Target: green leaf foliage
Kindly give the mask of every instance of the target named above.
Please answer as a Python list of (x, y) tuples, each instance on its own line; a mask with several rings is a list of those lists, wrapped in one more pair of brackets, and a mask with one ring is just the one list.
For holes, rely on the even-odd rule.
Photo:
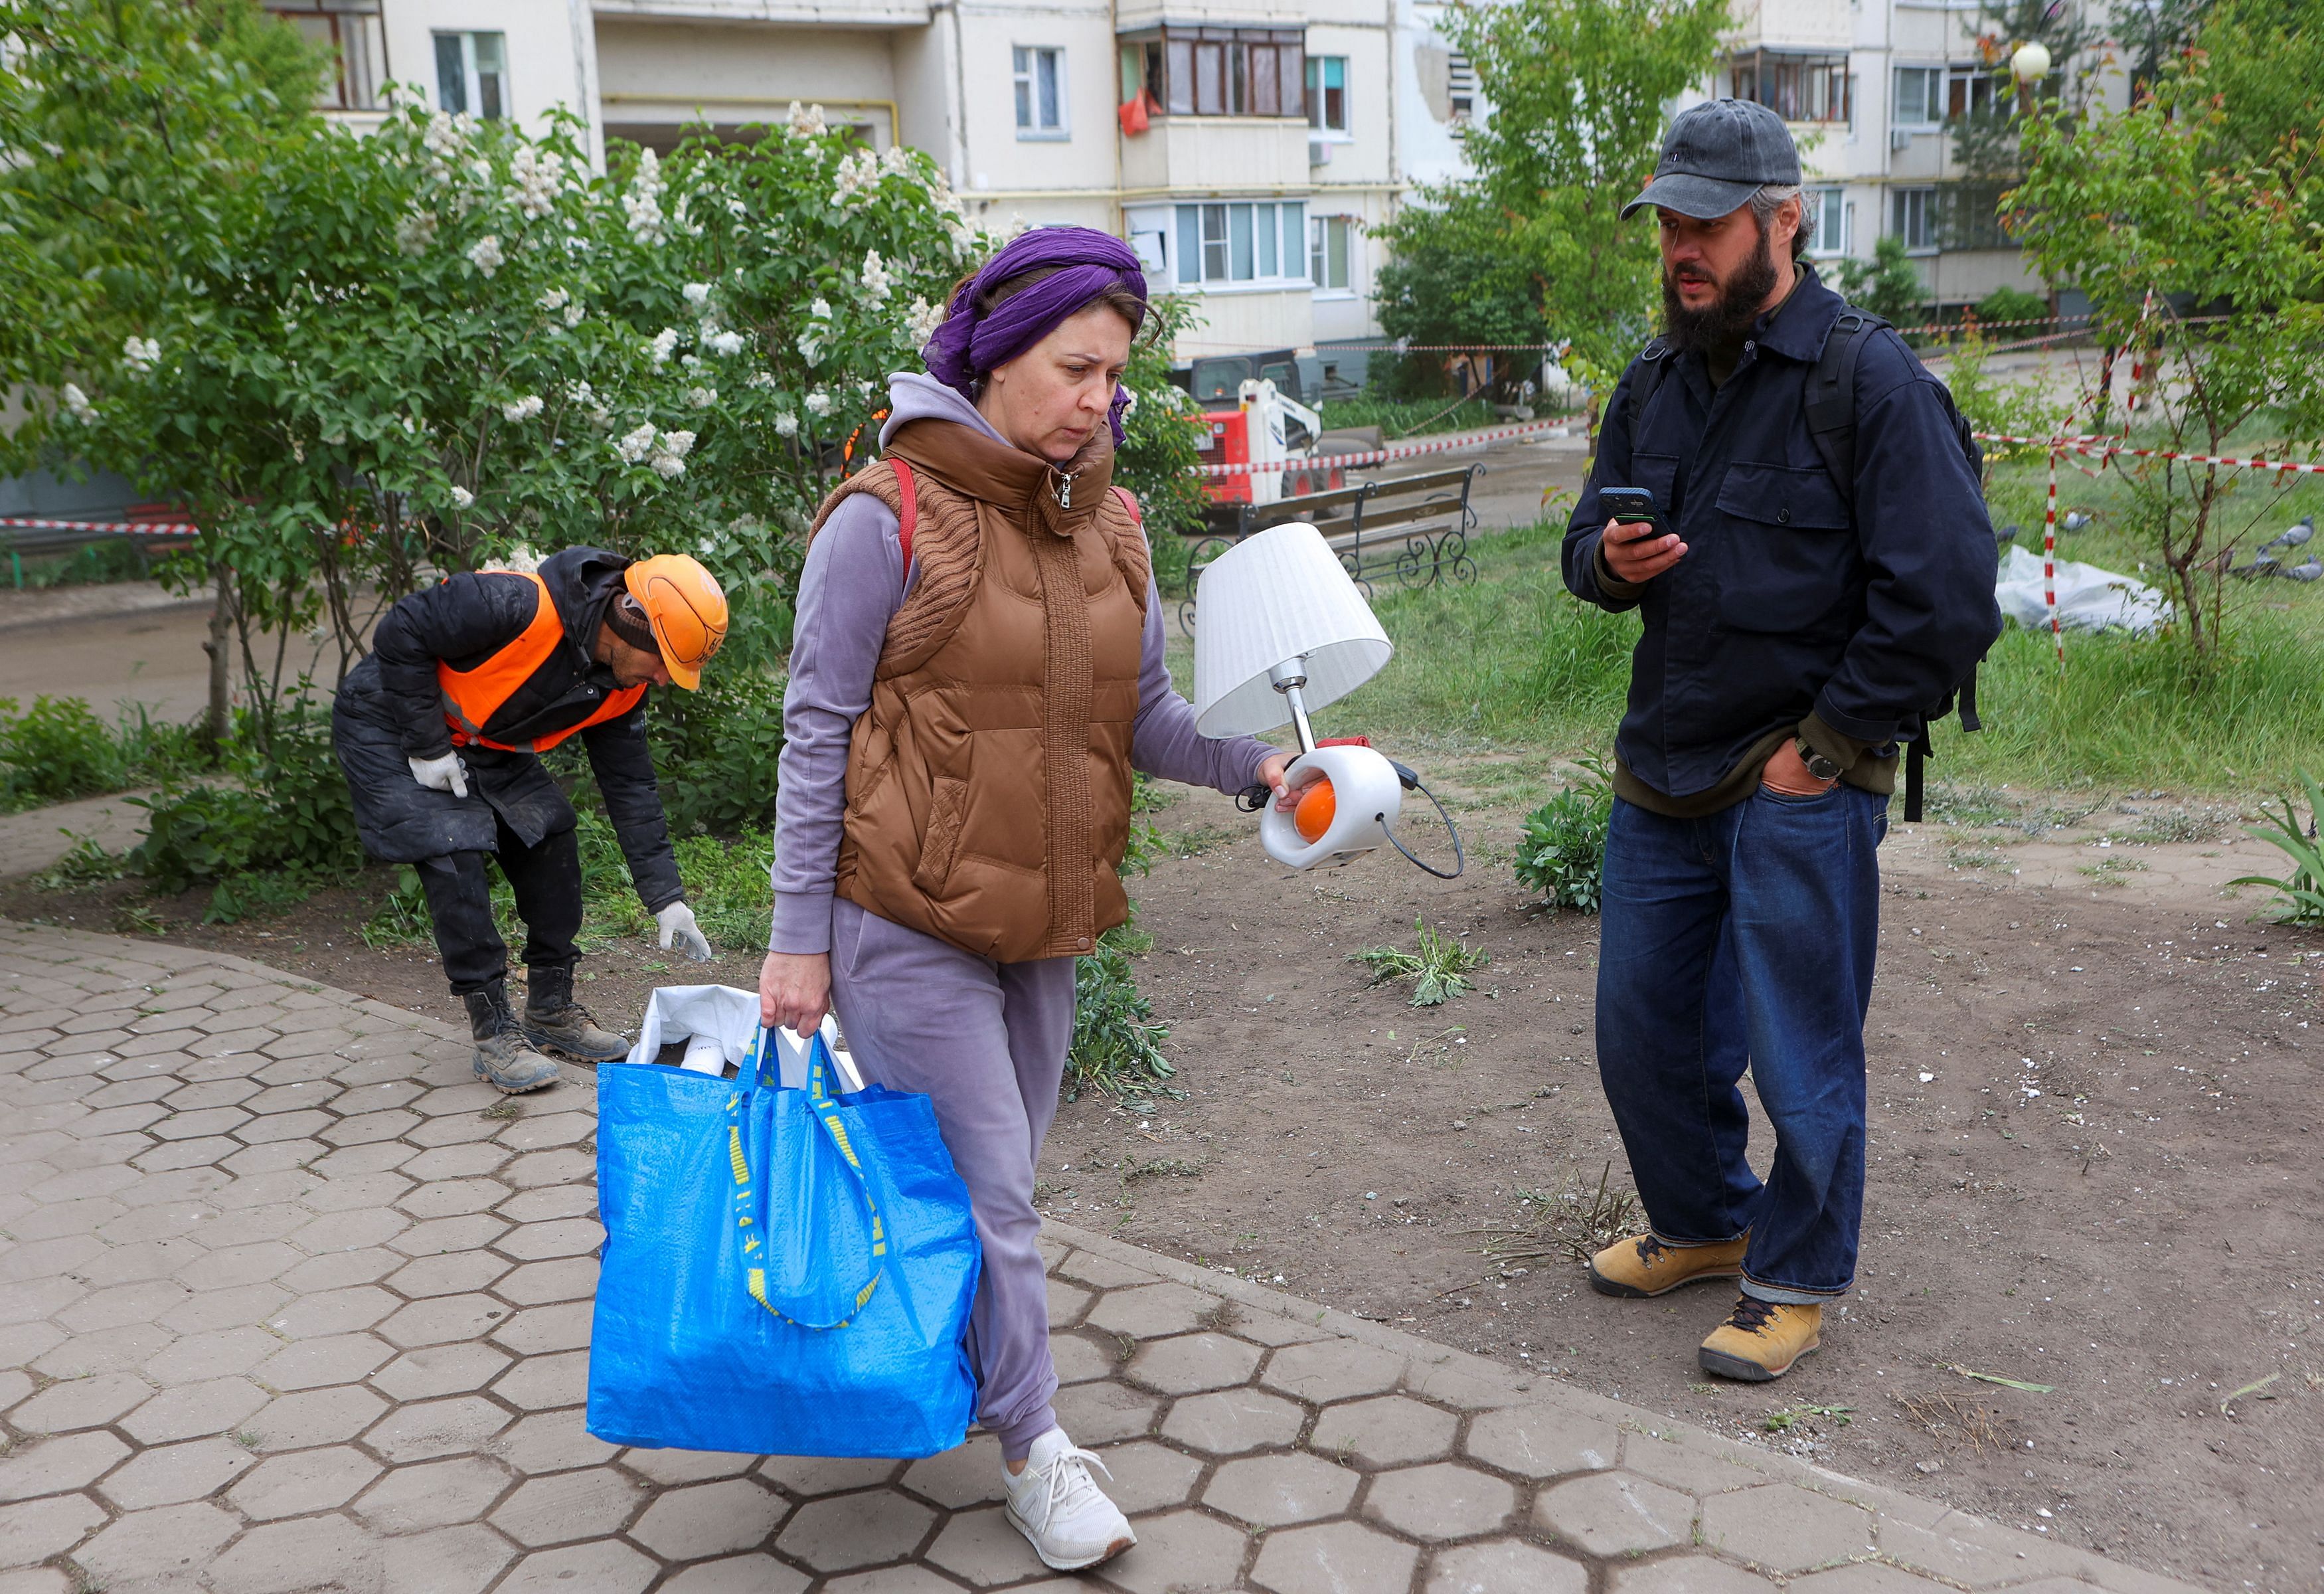
[(1600, 910), (1605, 850), (1613, 792), (1600, 766), (1591, 764), (1589, 778), (1562, 791), (1526, 817), (1513, 869), (1520, 885), (1541, 894), (1545, 906), (1595, 913)]

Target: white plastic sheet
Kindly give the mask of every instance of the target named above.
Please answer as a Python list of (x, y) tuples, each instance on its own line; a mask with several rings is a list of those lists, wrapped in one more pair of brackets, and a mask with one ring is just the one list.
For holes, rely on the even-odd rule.
[[(643, 1065), (656, 1064), (664, 1045), (685, 1043), (684, 1069), (716, 1075), (745, 1060), (756, 1040), (761, 1006), (756, 992), (714, 985), (660, 987), (650, 994), (635, 1043), (624, 1062)], [(794, 1088), (805, 1085), (806, 1042), (784, 1027), (774, 1031), (783, 1085)], [(842, 1074), (841, 1086), (848, 1092), (862, 1089), (862, 1080), (848, 1054), (839, 1049), (836, 1024), (827, 1015), (821, 1028)]]
[[(2170, 618), (2170, 605), (2160, 592), (2133, 578), (2085, 563), (2061, 561), (2054, 567), (2058, 624), (2064, 629), (2099, 631), (2122, 628), (2140, 636), (2151, 633)], [(2046, 630), (2051, 623), (2042, 556), (2027, 549), (2012, 545), (2004, 555), (1997, 576), (1997, 595), (2003, 614), (2028, 630)]]

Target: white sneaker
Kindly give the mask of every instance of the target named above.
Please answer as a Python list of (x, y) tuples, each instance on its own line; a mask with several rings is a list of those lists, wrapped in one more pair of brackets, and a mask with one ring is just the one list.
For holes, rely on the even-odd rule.
[(1023, 1472), (1010, 1476), (1004, 1468), (1008, 1519), (1026, 1536), (1045, 1565), (1056, 1571), (1076, 1571), (1101, 1564), (1136, 1544), (1136, 1535), (1121, 1511), (1103, 1494), (1090, 1475), (1091, 1466), (1111, 1478), (1099, 1456), (1074, 1445), (1062, 1429), (1051, 1429), (1034, 1441)]

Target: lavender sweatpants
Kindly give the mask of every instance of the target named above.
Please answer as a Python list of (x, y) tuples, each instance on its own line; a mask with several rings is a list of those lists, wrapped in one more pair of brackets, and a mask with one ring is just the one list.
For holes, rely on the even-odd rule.
[(853, 1060), (868, 1080), (930, 1097), (943, 1138), (968, 1190), (982, 1250), (982, 1274), (971, 1315), (970, 1352), (980, 1380), (979, 1421), (1000, 1438), (1006, 1460), (1022, 1460), (1038, 1436), (1057, 1425), (1051, 1403), (1058, 1384), (1050, 1353), (1045, 1267), (1036, 1244), (1040, 1226), (1032, 1192), (1042, 1143), (1056, 1114), (1074, 1015), (1074, 958), (998, 963), (893, 922), (840, 897), (832, 903), (832, 1002)]

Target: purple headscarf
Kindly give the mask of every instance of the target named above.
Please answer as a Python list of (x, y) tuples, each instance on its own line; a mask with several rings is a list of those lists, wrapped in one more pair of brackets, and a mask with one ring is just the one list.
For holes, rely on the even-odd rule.
[[(930, 375), (974, 403), (976, 384), (993, 368), (1018, 357), (1101, 295), (1119, 287), (1145, 302), (1148, 284), (1136, 255), (1124, 241), (1087, 227), (1063, 226), (1028, 229), (1007, 246), (954, 295), (947, 314), (921, 352)], [(994, 285), (1043, 266), (1062, 268), (980, 316), (974, 306), (981, 295)], [(1107, 415), (1117, 449), (1123, 441), (1122, 416), (1130, 402), (1127, 388), (1117, 390)]]

